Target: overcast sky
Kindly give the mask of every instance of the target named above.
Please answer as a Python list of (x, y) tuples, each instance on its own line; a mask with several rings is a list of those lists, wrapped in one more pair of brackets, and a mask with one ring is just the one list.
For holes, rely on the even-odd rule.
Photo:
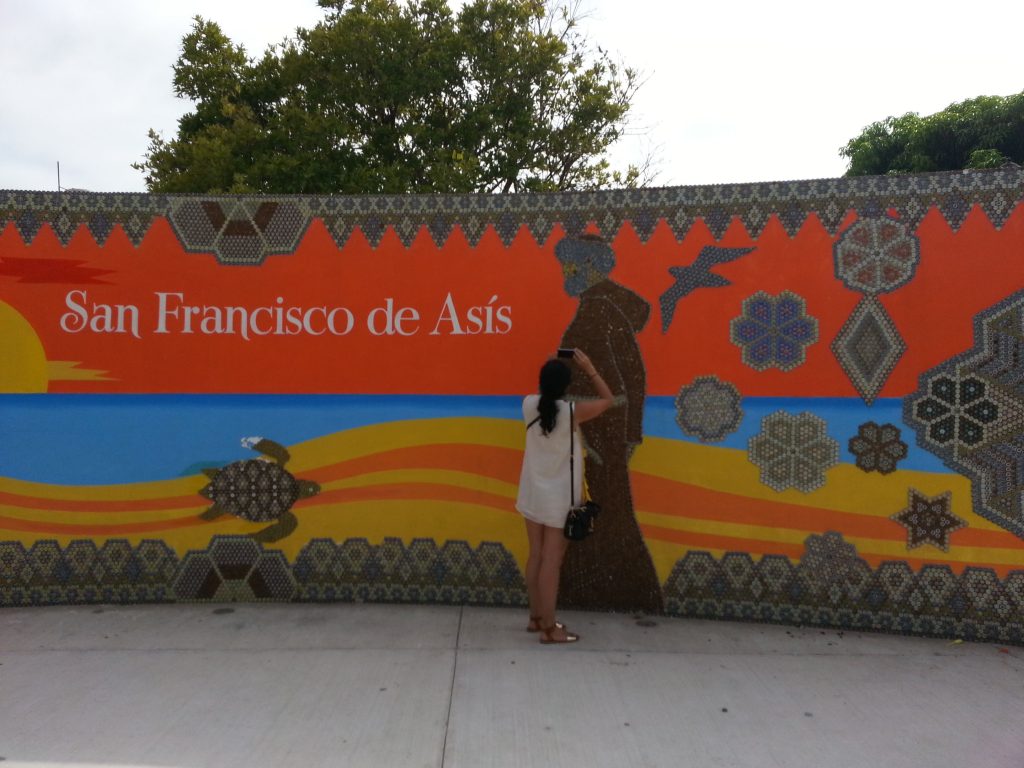
[[(819, 0), (744, 0), (693, 2), (682, 0), (583, 0), (587, 36), (648, 78), (634, 102), (632, 135), (619, 144), (612, 155), (617, 167), (654, 155), (658, 185), (696, 184), (836, 177), (846, 170), (837, 150), (870, 122), (911, 111), (929, 115), (951, 103), (980, 95), (1007, 95), (1024, 90), (1024, 70), (1021, 61), (1024, 3), (1018, 0), (924, 1), (914, 0), (859, 0), (855, 3), (832, 3)], [(3, 104), (0, 114), (0, 189), (56, 189), (59, 160), (62, 186), (102, 191), (144, 191), (143, 175), (129, 166), (146, 151), (149, 127), (171, 138), (188, 103), (173, 97), (170, 72), (195, 13), (219, 23), (227, 35), (255, 56), (299, 27), (313, 26), (323, 13), (311, 0), (0, 0), (0, 67)]]

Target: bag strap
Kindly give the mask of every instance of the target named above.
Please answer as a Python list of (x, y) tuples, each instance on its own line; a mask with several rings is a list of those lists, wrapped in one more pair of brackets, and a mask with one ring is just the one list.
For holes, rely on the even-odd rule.
[(570, 416), (570, 508), (575, 507), (574, 488), (575, 490), (574, 473), (574, 405), (571, 401), (569, 404)]
[[(574, 405), (571, 401), (569, 404), (570, 416), (570, 508), (575, 506), (575, 497), (574, 490), (575, 486), (574, 477), (574, 431)], [(539, 415), (526, 426), (527, 430), (542, 419)]]

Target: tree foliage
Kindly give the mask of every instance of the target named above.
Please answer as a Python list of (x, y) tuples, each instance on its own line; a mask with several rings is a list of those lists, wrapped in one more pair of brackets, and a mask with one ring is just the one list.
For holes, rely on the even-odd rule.
[(849, 159), (848, 176), (997, 167), (1008, 161), (1024, 164), (1024, 92), (1006, 97), (983, 96), (953, 104), (938, 113), (924, 117), (910, 113), (873, 123), (840, 149), (840, 155)]
[(302, 29), (255, 60), (227, 37), (216, 23), (196, 17), (173, 70), (174, 93), (193, 102), (194, 109), (180, 118), (177, 135), (168, 141), (152, 130), (144, 161), (133, 166), (144, 172), (149, 191), (296, 193), (506, 192), (599, 188), (611, 185), (636, 185), (644, 172), (633, 165), (623, 173), (611, 170), (606, 151), (623, 135), (632, 99), (640, 84), (637, 72), (619, 65), (602, 49), (593, 50), (579, 30), (578, 5), (555, 5), (553, 0), (470, 0), (455, 15), (445, 0), (319, 0), (326, 17), (312, 29)]

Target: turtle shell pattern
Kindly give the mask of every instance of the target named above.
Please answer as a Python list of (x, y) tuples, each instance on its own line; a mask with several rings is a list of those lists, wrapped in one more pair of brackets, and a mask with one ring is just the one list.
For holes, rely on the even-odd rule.
[(256, 459), (252, 459), (232, 463), (221, 469), (199, 493), (213, 502), (223, 511), (253, 522), (264, 522), (278, 519), (293, 506), (299, 495), (299, 487), (296, 478), (275, 462)]

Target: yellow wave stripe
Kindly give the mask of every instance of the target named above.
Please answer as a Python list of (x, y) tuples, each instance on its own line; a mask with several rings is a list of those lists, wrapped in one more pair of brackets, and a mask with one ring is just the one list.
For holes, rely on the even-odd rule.
[[(57, 507), (43, 510), (37, 509), (29, 509), (0, 504), (0, 517), (14, 518), (32, 523), (72, 524), (85, 526), (126, 525), (137, 523), (152, 523), (176, 519), (190, 515), (197, 515), (209, 507), (211, 502), (197, 495), (194, 503), (169, 509), (137, 511), (96, 511), (62, 510)], [(0, 531), (4, 527), (0, 522)]]
[(202, 474), (166, 480), (104, 485), (62, 485), (42, 483), (0, 477), (0, 492), (9, 493), (32, 498), (77, 501), (134, 501), (182, 497), (196, 494), (209, 480)]

